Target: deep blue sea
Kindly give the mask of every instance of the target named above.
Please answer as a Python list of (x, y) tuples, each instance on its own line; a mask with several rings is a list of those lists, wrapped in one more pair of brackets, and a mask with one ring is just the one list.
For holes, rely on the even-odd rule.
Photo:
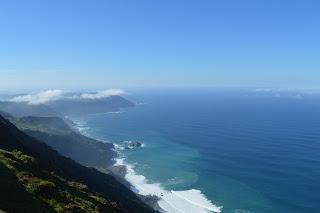
[[(127, 98), (137, 103), (136, 107), (124, 110), (119, 113), (109, 113), (77, 118), (80, 123), (87, 127), (86, 133), (94, 137), (118, 144), (119, 156), (119, 164), (126, 163), (131, 173), (127, 178), (136, 186), (136, 190), (142, 194), (155, 193), (164, 197), (161, 205), (171, 212), (206, 212), (215, 211), (241, 213), (255, 212), (260, 213), (303, 213), (320, 212), (320, 95), (295, 92), (264, 90), (243, 90), (239, 91), (213, 90), (156, 90), (144, 91), (135, 90), (128, 91)], [(131, 149), (120, 149), (125, 146), (126, 141), (141, 141), (145, 147)]]

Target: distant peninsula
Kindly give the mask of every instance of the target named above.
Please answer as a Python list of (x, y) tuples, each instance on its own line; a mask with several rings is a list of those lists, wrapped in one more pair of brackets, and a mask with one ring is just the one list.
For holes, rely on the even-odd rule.
[(117, 112), (124, 108), (133, 107), (136, 105), (134, 103), (119, 95), (114, 95), (106, 97), (96, 98), (73, 98), (80, 95), (70, 94), (65, 97), (60, 99), (37, 103), (29, 102), (23, 99), (18, 101), (16, 99), (10, 100), (0, 101), (0, 110), (8, 113), (16, 117), (34, 116), (43, 117), (54, 117), (70, 116), (75, 115), (73, 116), (92, 114), (97, 114), (111, 112)]

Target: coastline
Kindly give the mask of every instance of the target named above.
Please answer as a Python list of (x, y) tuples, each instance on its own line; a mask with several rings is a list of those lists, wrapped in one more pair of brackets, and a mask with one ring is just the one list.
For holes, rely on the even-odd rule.
[[(136, 194), (143, 202), (150, 206), (156, 211), (160, 212), (181, 213), (197, 212), (198, 213), (220, 213), (222, 208), (223, 207), (214, 205), (200, 190), (192, 189), (181, 191), (165, 190), (160, 183), (150, 183), (146, 177), (140, 174), (136, 173), (134, 166), (127, 162), (123, 156), (121, 156), (121, 150), (126, 148), (122, 146), (108, 141), (102, 140), (91, 135), (86, 132), (89, 127), (82, 122), (79, 127), (79, 122), (73, 121), (77, 125), (75, 126), (80, 133), (99, 141), (102, 143), (109, 143), (113, 144), (113, 150), (116, 154), (117, 158), (114, 158), (115, 163), (111, 166), (100, 171), (109, 173), (110, 174)], [(138, 148), (143, 148), (143, 144), (142, 146)]]
[[(166, 190), (158, 183), (149, 183), (147, 179), (142, 175), (135, 173), (134, 166), (128, 163), (122, 158), (117, 158), (116, 161), (115, 166), (123, 166), (126, 168), (126, 172), (123, 178), (130, 184), (130, 189), (138, 195), (141, 196), (143, 201), (150, 205), (156, 210), (161, 212), (180, 213), (192, 213), (190, 212), (204, 213), (208, 212), (219, 213), (221, 212), (222, 207), (214, 205), (213, 203), (204, 196), (200, 190), (192, 189), (181, 191)], [(152, 198), (151, 203), (149, 198)]]
[(103, 144), (107, 143), (112, 145), (114, 147), (109, 150), (113, 152), (114, 152), (114, 156), (116, 156), (116, 158), (110, 158), (109, 161), (112, 162), (112, 165), (107, 167), (101, 168), (103, 167), (94, 167), (97, 169), (101, 172), (106, 173), (112, 175), (115, 179), (121, 183), (136, 194), (143, 202), (151, 207), (156, 211), (160, 212), (164, 212), (165, 211), (159, 207), (158, 202), (161, 198), (157, 196), (153, 195), (142, 195), (136, 192), (138, 191), (134, 189), (134, 188), (133, 184), (125, 178), (128, 172), (128, 165), (122, 164), (124, 165), (117, 164), (117, 159), (119, 159), (119, 150), (117, 149), (118, 145), (93, 136), (87, 133), (86, 131), (89, 127), (85, 126), (85, 124), (81, 122), (73, 120), (69, 118), (67, 119), (72, 122), (67, 123), (73, 128), (71, 129), (73, 129), (79, 133), (96, 141)]

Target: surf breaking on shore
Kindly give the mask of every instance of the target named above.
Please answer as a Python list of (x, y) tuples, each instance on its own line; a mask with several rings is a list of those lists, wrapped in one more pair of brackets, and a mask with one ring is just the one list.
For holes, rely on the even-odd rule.
[[(179, 191), (167, 190), (162, 187), (160, 183), (149, 183), (145, 176), (136, 173), (134, 169), (134, 165), (129, 164), (123, 157), (116, 158), (114, 166), (126, 166), (126, 173), (124, 177), (131, 185), (131, 190), (137, 194), (145, 196), (157, 196), (160, 200), (156, 203), (161, 209), (159, 210), (162, 212), (175, 213), (220, 213), (223, 206), (217, 206), (212, 203), (200, 190), (194, 189)], [(79, 132), (83, 134), (88, 135), (88, 127), (86, 124), (86, 122), (77, 120), (78, 121), (74, 121), (75, 125)], [(121, 150), (125, 150), (123, 146), (117, 144), (113, 144), (117, 153), (121, 156)], [(142, 143), (142, 148), (144, 145)], [(99, 139), (97, 140), (104, 141)]]
[(147, 179), (142, 175), (137, 174), (134, 169), (133, 165), (129, 164), (122, 158), (118, 158), (116, 161), (115, 166), (126, 166), (127, 172), (124, 178), (132, 185), (131, 190), (138, 194), (146, 196), (150, 195), (157, 196), (159, 199), (158, 203), (157, 203), (163, 212), (176, 213), (220, 213), (222, 208), (213, 204), (211, 201), (206, 198), (204, 194), (199, 190), (193, 189), (182, 191), (170, 191), (163, 189), (159, 183), (148, 183)]

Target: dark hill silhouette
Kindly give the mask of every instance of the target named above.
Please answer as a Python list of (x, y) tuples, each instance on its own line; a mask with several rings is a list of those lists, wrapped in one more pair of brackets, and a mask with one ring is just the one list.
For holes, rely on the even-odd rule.
[[(111, 176), (100, 172), (93, 168), (89, 168), (81, 165), (69, 158), (61, 156), (58, 152), (54, 150), (42, 142), (22, 132), (7, 120), (0, 116), (0, 148), (4, 155), (11, 156), (17, 156), (23, 159), (35, 159), (29, 161), (34, 162), (37, 167), (33, 169), (34, 173), (38, 172), (46, 174), (54, 174), (55, 177), (70, 181), (86, 186), (91, 191), (100, 195), (105, 199), (111, 203), (105, 207), (113, 211), (142, 212), (153, 212), (153, 210), (145, 204), (131, 191)], [(4, 205), (1, 200), (9, 193), (14, 192), (4, 188), (4, 190), (0, 190), (0, 209), (11, 212), (14, 212), (7, 205), (5, 210)], [(33, 206), (35, 207), (40, 206), (32, 212), (42, 212), (43, 209), (51, 209), (42, 203), (40, 198), (38, 204)], [(47, 186), (46, 190), (51, 190), (49, 182), (40, 186)], [(19, 194), (15, 196), (11, 199), (20, 198)], [(10, 162), (8, 157), (4, 157), (6, 162)], [(49, 179), (54, 177), (48, 176)], [(6, 176), (10, 178), (10, 174)], [(63, 183), (61, 186), (63, 191)], [(15, 182), (12, 178), (11, 181)]]

